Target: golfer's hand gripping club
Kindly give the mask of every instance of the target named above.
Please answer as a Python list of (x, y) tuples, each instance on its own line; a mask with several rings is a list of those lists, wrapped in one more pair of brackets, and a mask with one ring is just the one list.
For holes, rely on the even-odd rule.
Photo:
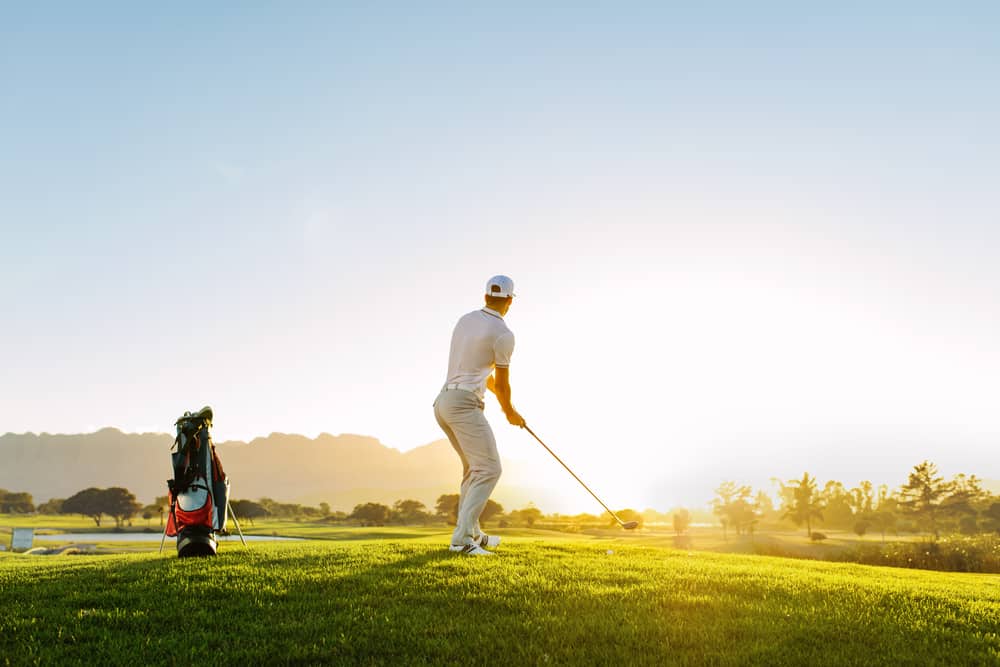
[(522, 428), (526, 428), (526, 424), (524, 419), (515, 409), (511, 408), (510, 412), (504, 413), (509, 423), (513, 425), (518, 426)]

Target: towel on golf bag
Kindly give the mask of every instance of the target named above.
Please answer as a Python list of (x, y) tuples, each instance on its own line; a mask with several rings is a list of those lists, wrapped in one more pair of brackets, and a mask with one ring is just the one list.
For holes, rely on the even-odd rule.
[(212, 554), (215, 550), (215, 543), (211, 533), (225, 531), (229, 496), (229, 481), (216, 452), (210, 433), (213, 415), (211, 408), (207, 406), (196, 413), (185, 412), (176, 422), (177, 435), (173, 446), (172, 459), (174, 478), (167, 481), (170, 507), (166, 529), (167, 536), (182, 536), (178, 541), (178, 551), (182, 554), (182, 540), (186, 533), (203, 535), (210, 542)]

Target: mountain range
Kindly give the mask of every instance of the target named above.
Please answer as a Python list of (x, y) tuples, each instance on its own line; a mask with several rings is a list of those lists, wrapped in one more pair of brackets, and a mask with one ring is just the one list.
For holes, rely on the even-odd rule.
[[(324, 433), (315, 438), (292, 434), (275, 433), (249, 441), (216, 442), (217, 451), (232, 483), (233, 499), (271, 498), (278, 501), (315, 505), (325, 501), (335, 510), (349, 511), (359, 503), (378, 502), (390, 505), (398, 499), (417, 499), (432, 508), (440, 494), (457, 493), (462, 468), (450, 444), (444, 439), (404, 452), (386, 446), (374, 437), (350, 434), (332, 435)], [(166, 480), (171, 474), (169, 455), (174, 436), (162, 433), (125, 433), (112, 427), (92, 433), (67, 435), (6, 433), (0, 437), (0, 488), (31, 493), (37, 503), (53, 498), (65, 498), (85, 488), (119, 486), (131, 490), (143, 504), (166, 494)], [(508, 510), (522, 508), (532, 501), (545, 512), (566, 508), (567, 498), (579, 498), (578, 511), (596, 510), (568, 476), (559, 475), (560, 483), (548, 482), (526, 462), (504, 457), (504, 473), (493, 497)], [(1000, 495), (1000, 480), (982, 479), (984, 488)]]
[[(441, 440), (404, 452), (386, 446), (373, 437), (348, 434), (338, 435), (322, 434), (313, 439), (301, 435), (276, 433), (247, 442), (229, 441), (216, 443), (217, 452), (232, 482), (232, 498), (266, 498), (312, 505), (327, 501), (334, 510), (350, 511), (357, 503), (379, 502), (391, 505), (395, 500), (413, 498), (433, 507), (437, 497), (445, 493), (457, 493), (461, 475), (460, 462), (448, 441)], [(31, 493), (36, 502), (67, 497), (84, 488), (119, 486), (129, 489), (144, 503), (166, 494), (166, 480), (171, 474), (169, 454), (173, 441), (172, 435), (151, 433), (124, 433), (112, 427), (94, 433), (66, 435), (8, 433), (0, 437), (0, 488)], [(516, 465), (505, 467), (504, 479), (494, 496), (507, 509), (515, 509), (544, 496), (544, 489), (533, 489), (519, 482), (530, 477)]]

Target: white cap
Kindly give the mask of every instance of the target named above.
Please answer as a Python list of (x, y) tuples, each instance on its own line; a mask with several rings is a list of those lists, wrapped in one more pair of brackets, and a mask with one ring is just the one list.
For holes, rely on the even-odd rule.
[(504, 275), (496, 275), (489, 279), (486, 285), (485, 292), (486, 296), (499, 297), (511, 297), (515, 296), (514, 291), (514, 284), (512, 279)]

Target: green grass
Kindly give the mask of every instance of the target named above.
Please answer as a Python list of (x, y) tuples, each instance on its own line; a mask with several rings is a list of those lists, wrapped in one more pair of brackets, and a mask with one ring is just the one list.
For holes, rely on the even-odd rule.
[[(97, 527), (92, 519), (76, 515), (9, 514), (0, 514), (0, 536), (9, 535), (12, 528), (23, 527), (35, 528), (37, 532), (71, 531), (82, 532), (112, 530), (115, 524), (113, 520), (104, 520), (101, 527)], [(142, 520), (140, 525), (136, 525), (132, 530), (144, 530), (146, 521)], [(150, 530), (156, 530), (158, 526), (158, 520), (150, 522)]]
[(545, 536), (507, 538), (497, 558), (476, 559), (449, 554), (442, 548), (446, 535), (417, 530), (395, 537), (355, 528), (337, 541), (255, 544), (250, 552), (228, 543), (216, 560), (184, 560), (152, 554), (40, 557), (0, 553), (0, 664), (467, 664), (478, 661), (494, 664), (803, 665), (1000, 664), (1000, 576), (939, 573), (753, 556), (680, 551), (636, 542)]

